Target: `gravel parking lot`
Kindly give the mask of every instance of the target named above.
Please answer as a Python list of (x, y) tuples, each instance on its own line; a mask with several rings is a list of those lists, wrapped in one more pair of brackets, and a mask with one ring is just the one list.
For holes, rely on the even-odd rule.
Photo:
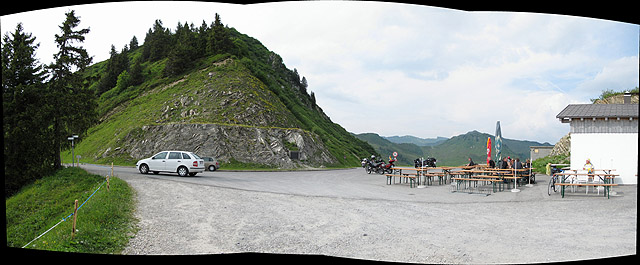
[[(532, 187), (519, 187), (520, 192), (513, 193), (508, 190), (484, 195), (451, 192), (449, 184), (412, 188), (406, 183), (387, 185), (385, 176), (366, 174), (363, 169), (286, 172), (206, 172), (195, 177), (180, 178), (175, 174), (141, 175), (134, 168), (115, 167), (115, 175), (129, 183), (137, 192), (137, 215), (140, 229), (123, 254), (128, 255), (188, 255), (255, 252), (262, 253), (309, 254), (363, 260), (428, 263), (531, 263), (567, 261), (636, 255), (637, 215), (637, 185), (615, 186), (616, 195), (608, 199), (590, 192), (587, 196), (583, 188), (562, 198), (559, 193), (547, 196), (548, 175), (537, 175), (537, 184)], [(107, 169), (99, 166), (83, 165), (89, 171), (104, 175)]]

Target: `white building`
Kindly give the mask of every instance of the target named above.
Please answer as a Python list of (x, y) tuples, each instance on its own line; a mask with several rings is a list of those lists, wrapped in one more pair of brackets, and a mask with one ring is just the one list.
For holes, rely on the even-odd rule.
[(638, 162), (638, 126), (639, 104), (630, 104), (626, 98), (624, 104), (575, 104), (569, 105), (556, 116), (562, 123), (570, 123), (571, 150), (570, 161), (572, 169), (582, 169), (586, 159), (590, 159), (596, 169), (616, 169), (610, 173), (619, 174), (614, 183), (625, 184), (637, 184)]

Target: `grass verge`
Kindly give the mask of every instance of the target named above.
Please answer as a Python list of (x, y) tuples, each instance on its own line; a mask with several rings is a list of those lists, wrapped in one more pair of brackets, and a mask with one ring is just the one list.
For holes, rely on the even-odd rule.
[[(82, 169), (72, 167), (62, 169), (53, 175), (45, 177), (28, 186), (24, 187), (19, 193), (6, 200), (6, 223), (7, 247), (21, 248), (65, 218), (67, 219), (41, 237), (24, 248), (51, 251), (100, 254), (120, 254), (136, 231), (136, 220), (134, 216), (135, 202), (134, 190), (124, 181), (115, 177), (111, 178), (108, 191), (105, 177), (89, 173)], [(86, 202), (78, 211), (75, 237), (71, 237), (73, 217), (67, 218), (74, 210), (74, 200), (78, 200), (79, 206)]]

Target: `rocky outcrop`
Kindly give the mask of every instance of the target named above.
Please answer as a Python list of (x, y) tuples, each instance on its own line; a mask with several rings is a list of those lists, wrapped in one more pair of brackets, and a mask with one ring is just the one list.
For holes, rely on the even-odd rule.
[[(247, 163), (262, 164), (284, 169), (314, 167), (319, 167), (332, 164), (337, 162), (325, 147), (317, 135), (300, 129), (272, 128), (235, 125), (201, 124), (171, 124), (165, 125), (143, 126), (131, 132), (124, 140), (122, 146), (119, 150), (109, 151), (109, 155), (128, 155), (135, 159), (149, 157), (157, 152), (164, 150), (178, 150), (191, 151), (201, 156), (214, 156), (221, 162), (228, 162), (232, 160)], [(290, 159), (290, 151), (296, 151), (300, 154), (298, 159)]]
[(571, 146), (570, 148), (571, 141), (570, 134), (567, 134), (558, 141), (554, 146), (550, 153), (550, 156), (564, 155), (567, 156), (570, 154)]

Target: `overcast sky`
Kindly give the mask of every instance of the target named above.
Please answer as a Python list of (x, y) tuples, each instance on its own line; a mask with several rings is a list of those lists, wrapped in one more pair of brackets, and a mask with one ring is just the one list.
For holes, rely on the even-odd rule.
[(332, 120), (354, 133), (374, 132), (384, 136), (409, 135), (425, 138), (456, 136), (474, 130), (494, 135), (496, 122), (500, 120), (503, 138), (555, 143), (569, 131), (569, 125), (561, 123), (554, 117), (569, 104), (588, 103), (606, 89), (618, 91), (637, 87), (639, 82), (639, 24), (576, 16), (521, 12), (471, 12), (445, 8), (395, 3), (373, 2), (287, 2), (244, 5), (181, 1), (177, 2), (130, 2), (93, 4), (53, 8), (1, 16), (2, 35), (14, 31), (18, 22), (22, 22), (25, 32), (33, 34), (40, 46), (36, 51), (41, 63), (49, 64), (57, 50), (53, 39), (69, 10), (74, 10), (81, 21), (79, 28), (91, 28), (83, 45), (94, 58), (94, 63), (108, 59), (111, 44), (119, 51), (135, 36), (142, 45), (146, 34), (158, 18), (165, 27), (174, 30), (178, 23), (212, 24), (215, 12), (219, 14), (224, 24), (258, 40), (270, 50), (280, 55), (288, 68), (295, 69), (307, 79), (310, 91), (314, 91), (318, 103)]

